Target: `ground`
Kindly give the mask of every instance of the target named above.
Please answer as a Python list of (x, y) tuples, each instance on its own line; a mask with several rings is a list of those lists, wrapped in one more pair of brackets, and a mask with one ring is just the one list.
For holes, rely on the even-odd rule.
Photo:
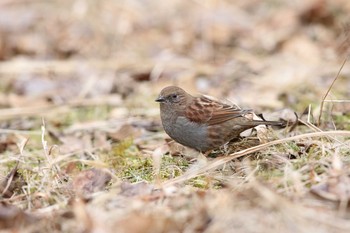
[[(350, 47), (350, 2), (346, 0), (278, 1), (228, 1), (222, 0), (192, 1), (176, 0), (172, 1), (134, 0), (106, 1), (81, 0), (67, 1), (3, 0), (0, 4), (0, 173), (1, 182), (0, 229), (5, 232), (261, 232), (349, 232), (350, 163), (350, 68), (348, 58)], [(161, 126), (158, 103), (154, 101), (161, 89), (169, 85), (178, 85), (193, 94), (201, 93), (232, 102), (244, 108), (250, 108), (268, 120), (283, 120), (288, 123), (286, 127), (261, 129), (231, 143), (223, 150), (215, 150), (206, 158), (191, 150), (175, 143), (166, 135)]]

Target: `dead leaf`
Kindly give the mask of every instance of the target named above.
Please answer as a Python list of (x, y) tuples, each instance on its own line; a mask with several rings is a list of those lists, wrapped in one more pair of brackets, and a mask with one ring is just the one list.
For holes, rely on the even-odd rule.
[(324, 0), (313, 0), (315, 1), (310, 1), (311, 3), (300, 15), (300, 20), (304, 23), (320, 23), (328, 26), (332, 26), (333, 25), (335, 21), (335, 17), (332, 13), (330, 9), (328, 1)]
[(19, 208), (13, 205), (4, 203), (5, 202), (0, 202), (0, 229), (6, 229), (10, 228), (16, 232), (15, 228), (16, 229), (22, 228), (27, 225), (35, 223), (38, 219), (32, 215), (29, 214), (25, 212)]
[(127, 182), (123, 182), (120, 187), (121, 191), (120, 190), (120, 195), (121, 195), (129, 197), (144, 195), (148, 195), (151, 194), (154, 188), (153, 185), (151, 185), (145, 182), (133, 183), (134, 184)]
[(135, 81), (141, 82), (146, 81), (150, 81), (151, 73), (152, 72), (147, 71), (149, 72), (145, 72), (137, 73), (133, 74), (132, 77)]
[(76, 195), (85, 197), (90, 195), (94, 193), (95, 192), (104, 190), (104, 189), (111, 179), (111, 175), (107, 172), (103, 170), (94, 168), (88, 170), (86, 170), (79, 173), (74, 179), (72, 183), (72, 187)]
[(337, 155), (334, 155), (332, 159), (332, 166), (328, 173), (329, 177), (327, 178), (326, 182), (316, 185), (311, 188), (311, 192), (325, 199), (333, 201), (348, 202), (350, 199), (350, 179), (348, 169), (344, 168), (343, 162), (341, 160)]
[(182, 145), (178, 143), (171, 139), (167, 138), (165, 140), (166, 144), (168, 147), (169, 153), (173, 156), (178, 156), (183, 155), (187, 158), (190, 159), (197, 158), (199, 154), (200, 153), (195, 150), (190, 148)]
[(7, 150), (10, 151), (13, 149), (17, 149), (16, 142), (15, 138), (11, 135), (7, 134), (0, 134), (0, 153), (1, 153)]
[(9, 198), (13, 195), (15, 190), (18, 189), (20, 189), (24, 184), (25, 186), (25, 182), (21, 176), (18, 172), (18, 161), (16, 165), (13, 169), (12, 169), (10, 173), (1, 181), (0, 186), (0, 192), (2, 197), (5, 198)]
[(139, 212), (134, 212), (127, 215), (123, 218), (115, 223), (115, 229), (122, 233), (153, 233), (158, 232), (156, 233), (169, 232), (183, 232), (180, 230), (184, 227), (181, 226), (173, 219), (163, 214), (156, 215), (154, 214), (146, 214)]
[(109, 133), (108, 136), (117, 141), (121, 141), (126, 139), (129, 138), (135, 138), (141, 135), (141, 131), (135, 127), (129, 124), (125, 124), (121, 126), (117, 131)]
[(92, 139), (90, 134), (86, 133), (82, 135), (78, 135), (80, 134), (78, 133), (74, 134), (65, 136), (60, 136), (59, 139), (62, 143), (62, 145), (60, 147), (60, 152), (64, 154), (70, 153), (78, 151), (92, 150)]
[(91, 217), (91, 216), (88, 212), (86, 207), (86, 203), (80, 198), (78, 198), (74, 200), (73, 205), (73, 209), (74, 215), (79, 223), (79, 228), (81, 228), (81, 232), (92, 232), (93, 230), (95, 221)]

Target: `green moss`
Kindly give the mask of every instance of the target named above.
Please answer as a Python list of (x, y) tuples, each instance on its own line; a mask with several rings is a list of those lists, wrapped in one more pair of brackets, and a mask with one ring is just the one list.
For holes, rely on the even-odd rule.
[(153, 179), (153, 172), (152, 163), (151, 159), (147, 158), (139, 158), (133, 157), (135, 158), (130, 157), (132, 158), (125, 159), (125, 165), (124, 169), (119, 170), (121, 173), (121, 178), (129, 180), (131, 182), (136, 182), (145, 180), (148, 181), (152, 181)]
[(55, 125), (64, 126), (68, 126), (80, 122), (96, 120), (104, 120), (108, 118), (110, 113), (111, 107), (106, 105), (107, 106), (94, 106), (82, 107), (72, 108), (67, 114), (63, 114), (55, 118), (50, 119)]
[(222, 181), (215, 179), (210, 176), (208, 176), (202, 175), (204, 176), (199, 176), (191, 179), (187, 182), (186, 183), (197, 188), (204, 189), (220, 189), (224, 186)]
[(203, 189), (208, 189), (209, 185), (208, 178), (207, 180), (205, 176), (201, 176), (194, 178), (188, 181), (188, 185), (189, 184), (195, 187)]
[(132, 139), (127, 139), (113, 146), (112, 150), (106, 156), (105, 160), (110, 166), (116, 170), (116, 175), (124, 179), (130, 180), (132, 182), (143, 180), (150, 180), (151, 173), (152, 169), (152, 162), (149, 158), (142, 156), (137, 148), (133, 143)]
[(169, 179), (182, 175), (187, 169), (189, 165), (188, 161), (184, 158), (178, 156), (174, 157), (168, 154), (162, 157), (160, 172), (160, 178), (165, 179)]
[(347, 115), (335, 115), (333, 118), (333, 119), (338, 130), (350, 130), (350, 114), (345, 114)]
[[(136, 182), (144, 180), (147, 181), (153, 181), (156, 176), (154, 173), (153, 162), (153, 158), (147, 155), (143, 155), (133, 143), (132, 139), (127, 139), (115, 145), (114, 145), (110, 153), (104, 156), (105, 162), (115, 169), (116, 175), (131, 182)], [(182, 174), (187, 169), (188, 165), (187, 160), (181, 157), (174, 157), (167, 154), (162, 157), (160, 169), (159, 173), (156, 177), (163, 179), (170, 179), (178, 176)]]
[(281, 177), (283, 176), (283, 171), (278, 169), (269, 169), (259, 168), (258, 173), (257, 171), (257, 176), (263, 179), (264, 180), (269, 180)]

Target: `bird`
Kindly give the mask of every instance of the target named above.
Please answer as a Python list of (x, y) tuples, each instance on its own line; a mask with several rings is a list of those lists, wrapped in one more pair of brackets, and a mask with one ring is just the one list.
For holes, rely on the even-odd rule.
[(162, 89), (158, 97), (155, 101), (160, 103), (160, 116), (163, 127), (165, 131), (172, 139), (181, 144), (203, 153), (217, 149), (221, 147), (230, 141), (239, 138), (241, 133), (246, 130), (261, 125), (271, 125), (280, 126), (283, 124), (279, 121), (253, 120), (253, 111), (250, 109), (241, 109), (236, 105), (217, 100), (212, 97), (204, 95), (197, 96), (193, 96), (181, 88), (176, 86), (169, 86)]

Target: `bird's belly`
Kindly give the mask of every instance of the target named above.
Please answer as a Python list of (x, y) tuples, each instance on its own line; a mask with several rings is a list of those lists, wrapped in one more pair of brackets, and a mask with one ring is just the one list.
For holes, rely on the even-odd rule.
[(178, 117), (174, 124), (170, 125), (169, 127), (165, 128), (166, 133), (173, 139), (179, 143), (186, 146), (196, 149), (200, 151), (206, 151), (211, 148), (208, 148), (207, 137), (207, 125), (203, 124), (199, 124), (192, 122), (189, 121), (183, 117)]

